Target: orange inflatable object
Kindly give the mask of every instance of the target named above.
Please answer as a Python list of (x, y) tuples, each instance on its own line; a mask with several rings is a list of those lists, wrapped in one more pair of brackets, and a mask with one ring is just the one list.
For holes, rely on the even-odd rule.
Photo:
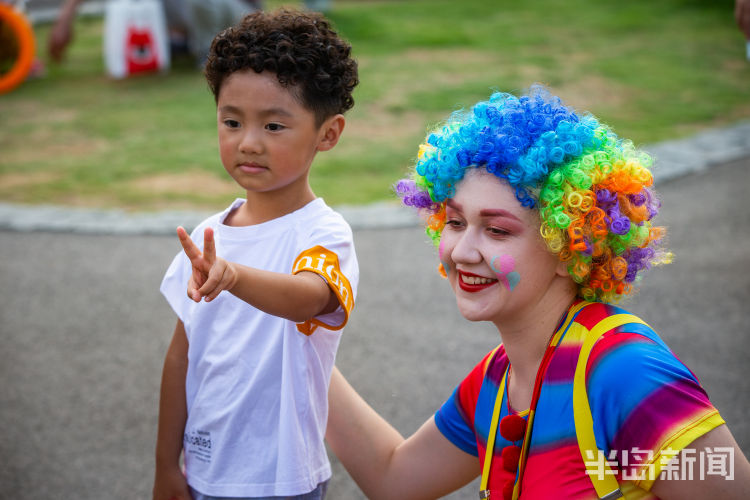
[(18, 11), (9, 5), (0, 1), (0, 25), (4, 25), (9, 28), (12, 36), (16, 39), (18, 46), (18, 53), (15, 61), (7, 72), (0, 74), (0, 94), (9, 92), (24, 81), (28, 75), (31, 69), (35, 53), (35, 40), (33, 31), (27, 19)]

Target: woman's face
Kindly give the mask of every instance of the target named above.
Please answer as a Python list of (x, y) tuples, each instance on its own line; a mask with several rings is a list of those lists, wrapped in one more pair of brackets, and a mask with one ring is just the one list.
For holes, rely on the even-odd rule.
[(446, 224), (441, 236), (439, 256), (455, 294), (460, 313), (469, 320), (499, 322), (521, 312), (530, 310), (546, 296), (556, 280), (570, 280), (564, 266), (547, 248), (539, 232), (540, 223), (536, 211), (521, 206), (508, 184), (482, 168), (470, 169), (458, 186), (455, 196), (447, 201)]

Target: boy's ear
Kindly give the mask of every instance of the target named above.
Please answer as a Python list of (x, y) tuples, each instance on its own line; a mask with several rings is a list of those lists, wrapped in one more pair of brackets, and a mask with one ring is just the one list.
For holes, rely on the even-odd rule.
[(336, 114), (325, 121), (321, 127), (321, 138), (316, 149), (319, 151), (327, 151), (333, 148), (337, 143), (345, 126), (345, 117), (341, 114)]

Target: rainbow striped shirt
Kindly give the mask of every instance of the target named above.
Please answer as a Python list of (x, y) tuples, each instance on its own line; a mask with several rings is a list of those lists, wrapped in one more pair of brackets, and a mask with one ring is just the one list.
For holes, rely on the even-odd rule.
[[(644, 324), (631, 323), (609, 330), (595, 345), (587, 363), (586, 382), (597, 445), (603, 453), (602, 457), (587, 457), (586, 461), (601, 459), (611, 463), (626, 499), (656, 498), (648, 492), (670, 453), (686, 448), (692, 441), (725, 422), (709, 400), (695, 375), (675, 356), (653, 330)], [(569, 317), (575, 314), (554, 353), (544, 378), (535, 414), (528, 458), (520, 490), (522, 499), (597, 499), (596, 494), (586, 469), (576, 437), (572, 397), (574, 372), (583, 340), (593, 326), (606, 317), (627, 312), (611, 305), (592, 303), (577, 308), (578, 302), (568, 312)], [(495, 353), (489, 353), (469, 374), (435, 415), (437, 427), (456, 447), (480, 458), (480, 470), (483, 465), (493, 408), (501, 380), (508, 366), (508, 359), (501, 345)], [(502, 467), (502, 449), (512, 444), (497, 433), (488, 488), (502, 498), (502, 486), (517, 475)], [(507, 390), (502, 399), (501, 418), (509, 413)], [(528, 410), (518, 414), (527, 418)], [(559, 325), (568, 323), (567, 315)]]

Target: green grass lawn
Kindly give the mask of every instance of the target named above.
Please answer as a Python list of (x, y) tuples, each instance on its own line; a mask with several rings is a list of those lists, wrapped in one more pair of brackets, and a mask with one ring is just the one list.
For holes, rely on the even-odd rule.
[[(576, 109), (591, 111), (622, 135), (642, 144), (683, 136), (750, 117), (750, 63), (744, 59), (744, 41), (734, 23), (731, 0), (630, 0), (622, 2), (585, 0), (484, 1), (478, 0), (334, 0), (330, 16), (341, 33), (351, 41), (360, 66), (360, 85), (355, 92), (355, 108), (348, 113), (345, 134), (335, 150), (319, 155), (313, 167), (312, 187), (331, 204), (357, 204), (392, 198), (391, 185), (406, 171), (428, 129), (452, 111), (488, 97), (492, 89), (517, 92), (536, 82), (544, 83)], [(240, 192), (219, 164), (216, 141), (214, 101), (200, 73), (187, 61), (179, 61), (169, 73), (112, 82), (104, 74), (101, 46), (102, 19), (78, 19), (75, 39), (62, 66), (47, 63), (44, 48), (48, 26), (37, 26), (38, 51), (47, 68), (46, 77), (29, 81), (0, 99), (0, 201), (152, 210), (166, 208), (219, 209)], [(267, 9), (283, 3), (266, 0)]]

